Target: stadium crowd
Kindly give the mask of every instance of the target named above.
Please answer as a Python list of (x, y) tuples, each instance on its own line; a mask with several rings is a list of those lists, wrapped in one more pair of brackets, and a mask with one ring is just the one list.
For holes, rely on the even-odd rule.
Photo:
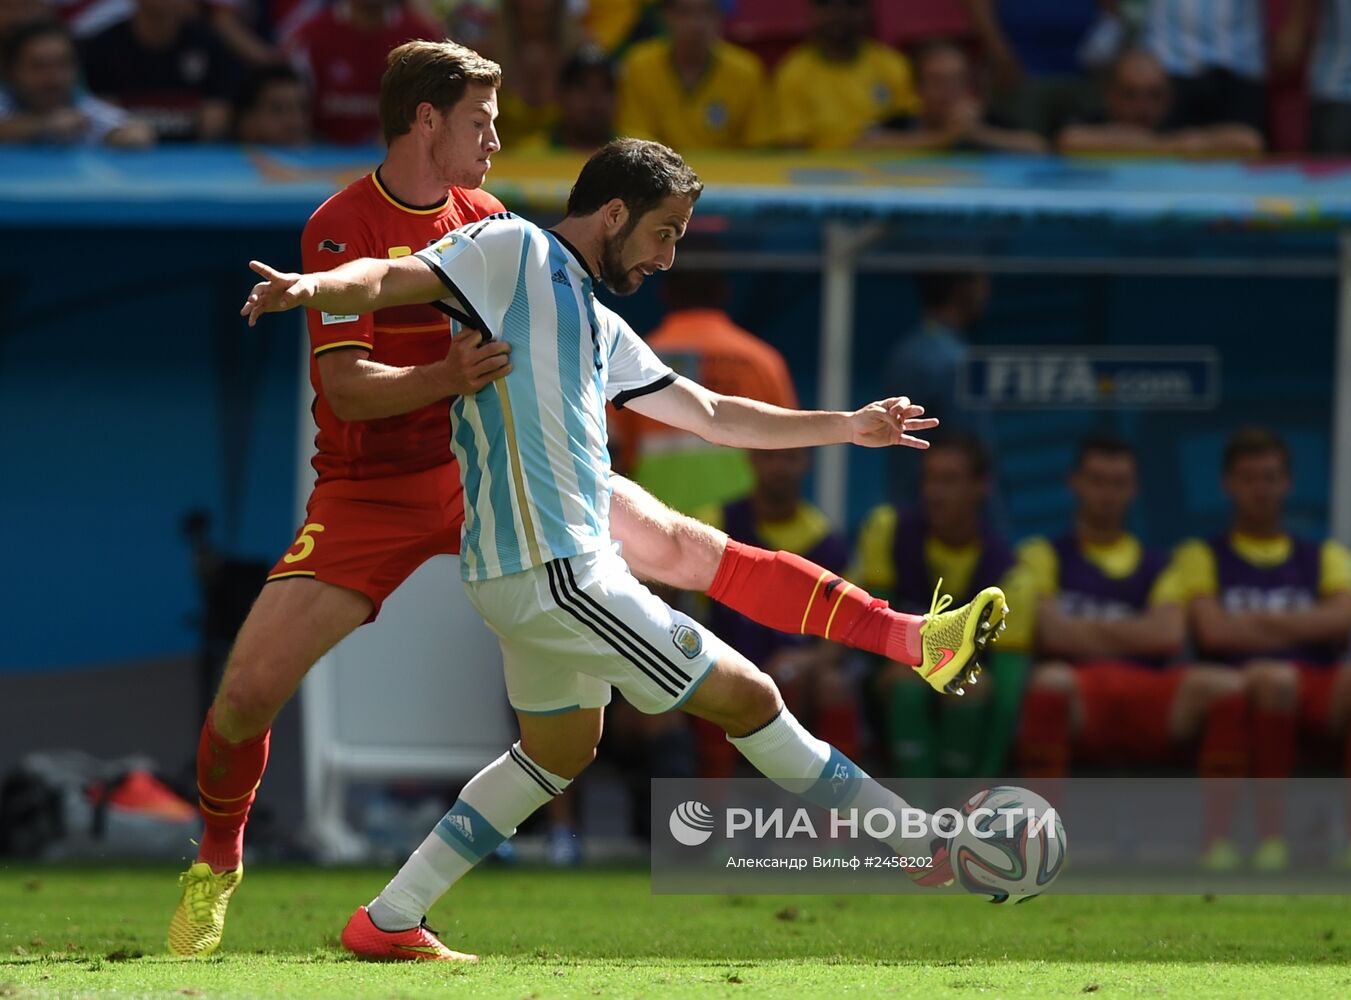
[(940, 151), (1099, 152), (1228, 156), (1276, 152), (1351, 152), (1351, 14), (1343, 0), (1230, 0), (1199, 9), (1183, 0), (248, 0), (3, 0), (0, 4), (0, 142), (146, 146), (155, 142), (232, 141), (278, 145), (376, 143), (378, 85), (388, 50), (407, 39), (453, 37), (501, 63), (504, 72), (499, 129), (507, 149), (594, 149), (616, 133), (653, 138), (686, 152), (703, 149), (885, 148)]

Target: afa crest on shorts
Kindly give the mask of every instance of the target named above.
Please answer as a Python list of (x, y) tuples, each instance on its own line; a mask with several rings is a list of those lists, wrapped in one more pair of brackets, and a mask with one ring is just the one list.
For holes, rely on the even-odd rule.
[(690, 626), (681, 624), (677, 626), (672, 634), (672, 640), (674, 644), (687, 659), (693, 659), (700, 655), (703, 645), (702, 638), (698, 630)]

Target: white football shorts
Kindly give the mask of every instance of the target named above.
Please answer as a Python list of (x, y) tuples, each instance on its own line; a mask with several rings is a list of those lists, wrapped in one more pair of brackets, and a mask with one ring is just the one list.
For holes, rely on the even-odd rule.
[(698, 622), (670, 608), (632, 575), (627, 564), (609, 547), (494, 579), (465, 583), (467, 597), (500, 640), (508, 698), (514, 709), (528, 714), (552, 714), (580, 708), (599, 708), (609, 703), (613, 685), (639, 710), (653, 715), (682, 705), (715, 665), (726, 646)]

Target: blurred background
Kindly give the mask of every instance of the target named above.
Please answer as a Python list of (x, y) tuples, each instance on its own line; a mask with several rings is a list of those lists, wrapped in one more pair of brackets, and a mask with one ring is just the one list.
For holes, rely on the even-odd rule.
[[(380, 162), (376, 93), (388, 49), (410, 38), (453, 38), (502, 63), (501, 141), (487, 185), (513, 211), (551, 223), (584, 156), (617, 134), (651, 137), (679, 149), (709, 183), (675, 269), (613, 306), (682, 372), (791, 406), (846, 408), (899, 392), (931, 406), (949, 432), (931, 452), (720, 453), (625, 418), (612, 422), (615, 465), (676, 506), (749, 540), (805, 553), (911, 611), (944, 575), (954, 592), (1003, 581), (1019, 618), (986, 691), (954, 710), (924, 702), (893, 668), (830, 645), (767, 635), (696, 598), (676, 597), (772, 670), (799, 716), (883, 776), (1136, 773), (1342, 772), (1348, 685), (1318, 687), (1312, 713), (1263, 731), (1264, 694), (1244, 666), (1258, 657), (1337, 673), (1350, 626), (1316, 651), (1218, 646), (1197, 633), (1196, 602), (1218, 597), (1233, 616), (1338, 610), (1351, 585), (1351, 560), (1328, 539), (1351, 541), (1351, 242), (1351, 5), (1334, 0), (842, 0), (0, 0), (0, 506), (5, 570), (0, 590), (0, 848), (22, 854), (177, 852), (195, 819), (192, 761), (199, 729), (233, 637), (269, 568), (300, 528), (313, 433), (302, 324), (284, 316), (248, 329), (237, 315), (255, 258), (298, 269), (300, 228), (318, 203)], [(513, 738), (493, 645), (481, 630), (449, 647), (442, 601), (464, 611), (452, 567), (417, 576), (386, 615), (323, 663), (275, 726), (271, 763), (250, 830), (250, 849), (278, 857), (401, 857), (439, 816), (462, 781)], [(729, 746), (681, 717), (644, 718), (616, 704), (600, 762), (522, 844), (559, 865), (641, 851), (647, 775), (730, 774)], [(1176, 640), (1142, 653), (1095, 631), (1059, 642), (1075, 559), (1121, 580), (1147, 550), (1166, 579), (1105, 616), (1143, 621), (1160, 604), (1182, 609)], [(1130, 676), (1076, 686), (1079, 664), (1127, 661), (1151, 676), (1223, 659), (1231, 682), (1176, 684), (1108, 717), (1091, 707), (1136, 702)], [(1312, 570), (1250, 583), (1247, 605), (1183, 541), (1204, 538), (1267, 572), (1317, 546)], [(1231, 695), (1247, 705), (1238, 763), (1215, 764), (1211, 711)], [(1272, 765), (1259, 748), (1292, 725), (1296, 747)], [(1179, 684), (1193, 697), (1191, 726), (1175, 725)], [(1327, 850), (1342, 851), (1347, 826), (1334, 814)], [(424, 692), (412, 707), (388, 696), (400, 684)]]

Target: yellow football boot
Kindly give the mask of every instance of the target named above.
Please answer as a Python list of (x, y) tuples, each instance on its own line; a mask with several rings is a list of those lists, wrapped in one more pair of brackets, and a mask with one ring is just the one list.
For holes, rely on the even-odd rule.
[(979, 592), (971, 602), (953, 611), (946, 611), (954, 599), (949, 595), (940, 593), (942, 582), (940, 578), (934, 593), (930, 611), (921, 627), (923, 662), (913, 668), (932, 687), (941, 693), (964, 694), (966, 684), (976, 684), (981, 667), (976, 660), (1005, 628), (1004, 618), (1010, 612), (1003, 591), (996, 587), (989, 587)]
[(217, 949), (221, 941), (228, 902), (243, 877), (243, 863), (232, 871), (216, 874), (206, 862), (196, 862), (178, 878), (183, 889), (182, 896), (172, 918), (168, 935), (168, 946), (172, 954), (184, 957), (198, 957), (210, 955)]

